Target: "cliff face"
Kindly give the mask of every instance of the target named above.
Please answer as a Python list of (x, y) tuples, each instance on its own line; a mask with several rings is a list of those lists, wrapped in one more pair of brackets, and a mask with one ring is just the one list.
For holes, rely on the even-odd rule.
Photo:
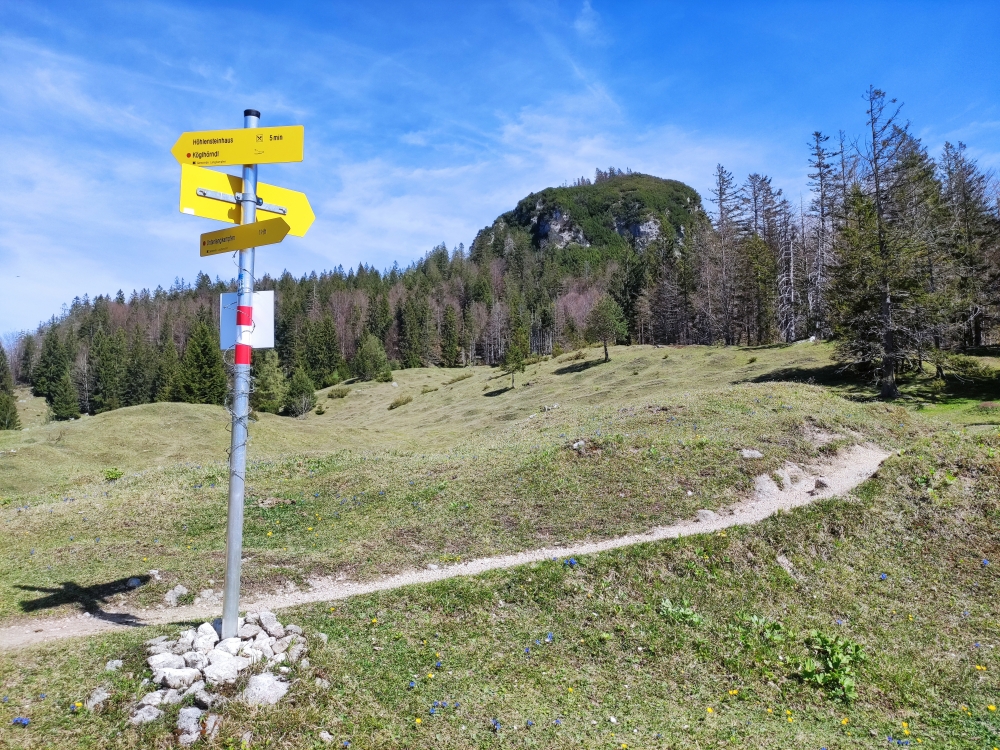
[(513, 248), (524, 244), (545, 255), (566, 250), (589, 248), (588, 257), (601, 258), (613, 257), (626, 245), (643, 254), (654, 242), (673, 242), (684, 234), (684, 227), (702, 217), (700, 196), (694, 189), (680, 182), (635, 173), (617, 175), (594, 184), (546, 189), (526, 197), (511, 211), (502, 215), (490, 226), (481, 231), (472, 246), (473, 255), (505, 256)]

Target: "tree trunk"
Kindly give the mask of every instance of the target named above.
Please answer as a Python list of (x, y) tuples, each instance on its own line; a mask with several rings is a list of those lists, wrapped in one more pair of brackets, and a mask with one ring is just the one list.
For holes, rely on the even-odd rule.
[(895, 368), (896, 360), (895, 343), (892, 329), (891, 312), (891, 300), (890, 293), (887, 288), (882, 303), (883, 337), (883, 343), (884, 353), (882, 371), (881, 398), (892, 399), (898, 398), (900, 394), (895, 379)]
[(607, 339), (603, 339), (604, 353), (604, 361), (607, 362), (609, 361), (609, 356)]

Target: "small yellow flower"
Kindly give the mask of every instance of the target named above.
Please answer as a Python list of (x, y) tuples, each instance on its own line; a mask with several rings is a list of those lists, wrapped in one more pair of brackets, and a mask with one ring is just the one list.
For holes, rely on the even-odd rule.
[(711, 707), (707, 707), (706, 712), (710, 714), (713, 713), (713, 708)]
[(988, 705), (988, 711), (995, 712), (996, 710), (996, 706), (992, 704)]
[(377, 618), (372, 618), (371, 623), (371, 624), (376, 625), (377, 625)]
[(794, 718), (790, 716), (788, 718), (787, 716), (787, 721), (790, 723), (794, 722)]
[(308, 526), (307, 531), (313, 531), (313, 527), (309, 527)]
[(904, 721), (903, 723), (902, 721), (902, 728), (906, 729), (909, 725), (907, 724), (909, 723)]
[(147, 559), (145, 556), (143, 559), (143, 562), (146, 562), (147, 560)]
[(791, 711), (786, 709), (785, 712), (785, 714), (790, 716), (792, 712)]
[(904, 729), (903, 731), (904, 735), (908, 735), (907, 736), (910, 734), (910, 730), (908, 729)]
[(734, 696), (738, 695), (738, 689), (732, 689), (728, 691), (728, 695)]
[(420, 725), (422, 723), (422, 719), (418, 717), (418, 718), (415, 719), (415, 723), (418, 725)]
[(332, 612), (334, 612), (336, 608), (334, 607), (330, 607), (329, 611)]
[(986, 666), (980, 665), (975, 665), (975, 669), (978, 671), (986, 671)]
[(441, 655), (440, 652), (435, 652), (435, 657), (440, 658)]
[(769, 708), (768, 707), (767, 712), (768, 714), (772, 714), (773, 713), (773, 709)]
[(573, 692), (573, 688), (571, 687), (569, 687), (568, 690), (569, 693), (571, 693)]
[(428, 673), (427, 676), (429, 679), (433, 679), (434, 675), (433, 673)]
[(847, 717), (846, 717), (842, 719), (841, 724), (846, 726), (849, 722), (849, 718)]
[(274, 534), (273, 533), (272, 531), (268, 531), (267, 534), (268, 537), (270, 537)]

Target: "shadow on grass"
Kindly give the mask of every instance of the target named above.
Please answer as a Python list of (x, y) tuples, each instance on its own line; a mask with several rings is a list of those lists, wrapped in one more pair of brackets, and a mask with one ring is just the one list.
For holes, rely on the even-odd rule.
[[(122, 578), (111, 582), (84, 587), (72, 582), (64, 582), (53, 588), (22, 585), (16, 585), (15, 588), (26, 591), (48, 594), (36, 599), (20, 601), (19, 605), (22, 611), (26, 613), (55, 608), (67, 604), (75, 604), (96, 618), (113, 622), (123, 625), (139, 626), (145, 623), (130, 614), (103, 612), (102, 605), (108, 604), (108, 598), (116, 594), (132, 590), (128, 584), (129, 578)], [(140, 581), (140, 585), (147, 583), (151, 577), (147, 575), (134, 577)]]
[(582, 372), (591, 368), (605, 363), (603, 359), (595, 359), (581, 362), (555, 369), (553, 374), (562, 375)]
[(489, 391), (484, 393), (483, 396), (488, 397), (494, 397), (499, 396), (514, 389), (510, 386), (508, 386)]
[[(929, 373), (922, 376), (904, 375), (897, 380), (903, 399), (917, 399), (944, 405), (968, 400), (989, 401), (1000, 401), (1000, 380), (992, 378), (973, 378), (947, 375), (943, 389), (938, 389)], [(879, 400), (878, 388), (869, 380), (861, 377), (843, 365), (831, 364), (817, 367), (792, 367), (775, 370), (739, 382), (763, 383), (770, 382), (792, 382), (812, 384), (829, 387), (846, 398), (858, 401)]]

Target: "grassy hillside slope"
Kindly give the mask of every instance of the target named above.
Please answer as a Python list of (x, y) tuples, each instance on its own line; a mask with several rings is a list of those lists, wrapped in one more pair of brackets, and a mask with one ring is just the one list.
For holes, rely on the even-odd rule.
[[(867, 401), (856, 386), (835, 382), (826, 345), (802, 344), (764, 349), (614, 349), (610, 364), (596, 364), (597, 352), (533, 366), (513, 391), (489, 369), (448, 385), (457, 371), (404, 371), (392, 385), (362, 385), (305, 420), (267, 419), (255, 431), (252, 501), (280, 498), (297, 502), (247, 509), (248, 589), (269, 589), (320, 571), (364, 577), (405, 567), (641, 529), (724, 505), (749, 489), (753, 475), (867, 438), (897, 452), (853, 497), (825, 502), (749, 527), (581, 558), (574, 567), (561, 561), (357, 598), (338, 606), (308, 605), (284, 617), (329, 635), (329, 645), (315, 648), (287, 700), (272, 710), (227, 705), (217, 747), (239, 747), (246, 731), (252, 747), (318, 747), (321, 729), (353, 747), (487, 747), (702, 748), (710, 746), (836, 748), (886, 746), (887, 737), (928, 747), (987, 748), (1000, 743), (997, 715), (1000, 626), (995, 607), (1000, 438), (994, 410), (978, 401), (994, 387), (976, 383), (975, 398), (913, 390), (919, 397), (895, 406)], [(178, 580), (193, 590), (221, 575), (224, 465), (224, 413), (165, 406), (121, 411), (129, 430), (90, 420), (5, 436), (3, 467), (7, 544), (0, 554), (1, 610), (7, 622), (79, 607), (63, 581), (89, 587), (157, 567), (165, 577), (121, 599), (150, 607)], [(144, 630), (32, 649), (0, 658), (0, 741), (15, 747), (170, 747), (173, 714), (141, 731), (126, 725), (127, 708), (142, 694)], [(838, 697), (843, 675), (824, 663), (812, 630), (834, 639), (833, 652), (860, 645), (866, 658), (853, 665), (857, 699)], [(115, 434), (127, 476), (111, 484), (98, 476), (106, 456), (98, 437)], [(72, 714), (67, 705), (106, 681), (114, 695), (102, 712)], [(202, 446), (176, 432), (210, 422), (223, 426)], [(49, 595), (20, 587), (62, 590), (46, 608), (24, 612), (24, 604)], [(166, 419), (178, 420), (159, 448), (145, 434)], [(806, 438), (818, 428), (846, 438), (820, 449)], [(110, 658), (125, 658), (122, 672), (105, 676), (102, 665)], [(740, 459), (743, 446), (760, 449), (764, 460)], [(33, 718), (28, 730), (9, 725), (17, 714)], [(387, 405), (402, 393), (414, 401), (391, 411)], [(40, 481), (44, 462), (53, 465), (50, 484)]]

